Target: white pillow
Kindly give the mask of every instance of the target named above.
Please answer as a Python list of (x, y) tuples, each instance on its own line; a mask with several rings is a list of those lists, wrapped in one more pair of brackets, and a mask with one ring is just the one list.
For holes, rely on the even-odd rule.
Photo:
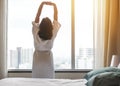
[(119, 62), (118, 68), (120, 68), (120, 64)]

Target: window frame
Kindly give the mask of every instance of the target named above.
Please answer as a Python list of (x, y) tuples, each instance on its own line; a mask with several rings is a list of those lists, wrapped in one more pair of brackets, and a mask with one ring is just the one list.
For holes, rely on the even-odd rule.
[[(73, 0), (71, 0), (71, 69), (55, 69), (56, 74), (58, 72), (62, 73), (60, 72), (68, 72), (66, 73), (75, 72), (88, 72), (92, 70), (93, 69), (75, 69), (75, 1)], [(8, 69), (8, 73), (31, 73), (32, 69)]]

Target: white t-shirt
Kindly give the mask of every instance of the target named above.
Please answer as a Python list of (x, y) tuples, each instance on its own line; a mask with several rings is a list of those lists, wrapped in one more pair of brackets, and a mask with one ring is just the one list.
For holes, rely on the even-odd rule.
[(34, 44), (35, 50), (44, 51), (48, 51), (52, 49), (54, 40), (61, 25), (60, 24), (58, 21), (54, 20), (53, 23), (53, 35), (51, 39), (49, 40), (43, 40), (39, 37), (38, 33), (39, 29), (39, 23), (35, 23), (35, 21), (32, 22), (33, 27), (32, 30), (34, 40)]

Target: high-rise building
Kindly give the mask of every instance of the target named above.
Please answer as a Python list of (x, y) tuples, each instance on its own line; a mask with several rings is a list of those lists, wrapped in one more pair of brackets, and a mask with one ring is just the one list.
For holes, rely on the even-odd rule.
[(33, 54), (33, 49), (31, 48), (32, 49), (27, 48), (29, 49), (24, 49), (21, 47), (17, 47), (16, 50), (11, 50), (9, 51), (10, 55), (10, 61), (9, 59), (10, 63), (10, 68), (20, 69), (24, 68), (28, 68), (28, 69), (32, 68), (32, 64)]
[(17, 55), (17, 51), (15, 50), (10, 50), (9, 52), (10, 56), (9, 54), (10, 58), (9, 56), (10, 61), (9, 59), (10, 63), (9, 61), (9, 67), (12, 68), (18, 68), (19, 67)]
[(93, 59), (94, 53), (93, 52), (93, 48), (80, 48), (79, 51), (79, 55), (75, 58), (77, 58), (76, 61), (76, 67), (81, 69), (85, 68), (89, 68), (88, 69), (93, 67), (92, 63), (93, 65)]

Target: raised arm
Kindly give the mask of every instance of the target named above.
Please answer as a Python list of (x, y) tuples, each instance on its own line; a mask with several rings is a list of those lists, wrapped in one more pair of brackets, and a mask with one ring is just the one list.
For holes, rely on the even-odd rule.
[(40, 17), (42, 10), (44, 4), (48, 5), (52, 5), (54, 8), (54, 20), (58, 21), (56, 20), (58, 20), (58, 12), (56, 4), (48, 1), (46, 3), (45, 1), (41, 3), (38, 9), (38, 11), (35, 18), (35, 22), (38, 23), (39, 23)]
[(35, 18), (35, 22), (38, 23), (39, 23), (39, 19), (42, 11), (43, 6), (45, 3), (46, 2), (42, 2), (39, 7)]
[(58, 18), (58, 12), (56, 4), (51, 2), (45, 2), (46, 5), (52, 5), (54, 8), (54, 20), (56, 20), (57, 22)]
[(58, 18), (58, 12), (56, 4), (53, 4), (54, 8), (54, 20), (56, 20), (57, 22)]

